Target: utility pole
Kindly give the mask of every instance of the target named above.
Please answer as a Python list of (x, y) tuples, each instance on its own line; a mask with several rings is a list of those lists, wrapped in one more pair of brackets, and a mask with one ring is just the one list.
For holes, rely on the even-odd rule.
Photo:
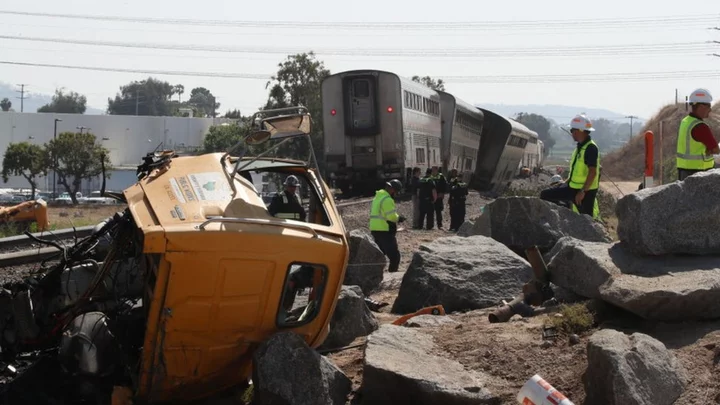
[(24, 108), (24, 87), (28, 85), (26, 84), (19, 84), (17, 85), (21, 87), (21, 90), (15, 90), (22, 95), (20, 97), (16, 97), (19, 98), (21, 101), (21, 111), (19, 112), (23, 112)]
[(633, 134), (633, 119), (637, 119), (638, 118), (637, 116), (629, 115), (630, 116), (625, 116), (625, 118), (629, 118), (630, 120), (630, 135), (629, 142), (632, 138)]
[(135, 110), (135, 114), (137, 117), (139, 110), (139, 89), (136, 89), (136, 101)]

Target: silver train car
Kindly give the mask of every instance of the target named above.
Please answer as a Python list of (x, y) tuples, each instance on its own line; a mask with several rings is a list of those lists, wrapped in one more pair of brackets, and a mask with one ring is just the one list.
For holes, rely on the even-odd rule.
[(462, 100), (458, 99), (451, 94), (443, 91), (437, 91), (440, 95), (441, 105), (442, 131), (441, 137), (442, 163), (443, 173), (447, 174), (451, 169), (456, 169), (463, 181), (469, 183), (476, 169), (483, 123), (483, 113), (476, 107)]
[(477, 165), (474, 176), (471, 182), (471, 187), (477, 190), (498, 193), (505, 189), (516, 174), (527, 145), (531, 139), (538, 139), (538, 134), (513, 119), (507, 118), (485, 109), (480, 108), (484, 117)]
[(391, 179), (398, 179), (406, 185), (410, 179), (413, 167), (425, 168), (442, 165), (441, 142), (441, 119), (440, 94), (425, 86), (390, 72), (375, 70), (354, 70), (333, 74), (322, 82), (323, 128), (323, 141), (326, 173), (332, 184), (346, 195), (369, 194)]

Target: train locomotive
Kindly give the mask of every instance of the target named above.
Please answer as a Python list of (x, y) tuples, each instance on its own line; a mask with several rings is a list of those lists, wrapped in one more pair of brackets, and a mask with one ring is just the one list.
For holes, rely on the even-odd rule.
[[(444, 91), (438, 91), (391, 72), (376, 70), (351, 70), (330, 75), (322, 82), (323, 139), (326, 179), (345, 196), (370, 195), (388, 180), (397, 179), (407, 185), (411, 179), (413, 168), (418, 167), (423, 173), (428, 167), (439, 166), (444, 173), (456, 168), (460, 176), (474, 188), (481, 191), (502, 189), (504, 179), (518, 171), (529, 139), (537, 139), (537, 134), (514, 121), (474, 106)], [(490, 126), (485, 124), (490, 114)]]

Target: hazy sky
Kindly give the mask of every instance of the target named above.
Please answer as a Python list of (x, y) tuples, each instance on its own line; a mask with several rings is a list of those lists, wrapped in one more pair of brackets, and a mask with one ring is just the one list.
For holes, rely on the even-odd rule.
[[(314, 50), (332, 72), (362, 68), (374, 68), (393, 71), (403, 76), (422, 75), (448, 78), (447, 90), (470, 103), (539, 104), (560, 104), (604, 108), (648, 118), (665, 103), (674, 100), (676, 87), (682, 97), (697, 87), (706, 87), (720, 100), (720, 57), (710, 57), (707, 53), (720, 53), (720, 45), (707, 42), (720, 40), (720, 22), (720, 0), (696, 0), (691, 3), (672, 1), (629, 1), (609, 0), (598, 2), (517, 0), (493, 2), (469, 1), (302, 1), (122, 0), (114, 2), (82, 0), (19, 0), (2, 2), (1, 11), (202, 20), (318, 22), (314, 26), (264, 27), (141, 23), (0, 14), (0, 36), (12, 36), (134, 43), (264, 49), (264, 53), (185, 51), (69, 44), (0, 38), (0, 61), (137, 69), (256, 74), (273, 74), (287, 53)], [(0, 64), (0, 82), (29, 84), (29, 91), (51, 93), (58, 86), (86, 94), (89, 105), (103, 110), (122, 84), (146, 78), (147, 74), (89, 71)], [(207, 86), (218, 98), (221, 113), (236, 108), (249, 115), (267, 99), (266, 80), (153, 75), (186, 88), (185, 100), (194, 86)], [(534, 83), (497, 82), (497, 75), (573, 75), (586, 74), (604, 81), (544, 83), (533, 78)], [(715, 77), (680, 77), (640, 81), (621, 81), (596, 75), (614, 73), (681, 72), (713, 72)], [(383, 27), (353, 28), (328, 25), (346, 21), (396, 23)], [(423, 29), (399, 29), (397, 23), (432, 21), (437, 24)], [(461, 48), (471, 56), (442, 57), (437, 52), (456, 53)], [(358, 50), (388, 53), (392, 56), (362, 56)], [(471, 22), (470, 28), (455, 29), (450, 21)], [(476, 25), (485, 22), (497, 22), (492, 27)], [(677, 45), (656, 49), (666, 44), (687, 44), (687, 48)], [(633, 22), (625, 19), (651, 19)], [(524, 22), (514, 27), (510, 22)]]

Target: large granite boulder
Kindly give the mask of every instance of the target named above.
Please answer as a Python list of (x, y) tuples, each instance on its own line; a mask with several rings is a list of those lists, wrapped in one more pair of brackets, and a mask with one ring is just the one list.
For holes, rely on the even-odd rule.
[(611, 239), (604, 227), (589, 216), (575, 213), (568, 209), (535, 197), (503, 197), (495, 200), (486, 206), (483, 214), (474, 220), (474, 225), (469, 234), (474, 235), (481, 235), (491, 237), (507, 246), (514, 251), (523, 251), (532, 246), (537, 246), (543, 252), (549, 251), (561, 237), (570, 236), (582, 240), (598, 242), (610, 242)]
[(583, 378), (586, 395), (586, 405), (671, 405), (682, 395), (687, 383), (687, 375), (676, 357), (659, 341), (645, 334), (635, 333), (629, 336), (617, 331), (606, 329), (597, 332), (590, 337), (587, 347), (588, 357), (588, 366)]
[(334, 312), (330, 322), (330, 330), (328, 335), (322, 345), (322, 348), (336, 348), (345, 346), (351, 343), (358, 337), (363, 336), (367, 336), (378, 328), (378, 323), (374, 316), (365, 303), (363, 294), (359, 286), (342, 286)]
[(494, 239), (482, 236), (461, 237), (453, 236), (438, 239), (434, 241), (420, 246), (404, 275), (398, 296), (392, 308), (393, 313), (411, 313), (425, 307), (442, 304), (446, 312), (480, 309), (495, 306), (502, 300), (514, 297), (522, 291), (522, 285), (532, 278), (532, 270), (528, 262)]
[(695, 256), (637, 257), (621, 243), (608, 244), (582, 241), (568, 237), (561, 239), (549, 255), (548, 268), (553, 283), (584, 297), (600, 299), (648, 319), (662, 321), (705, 320), (720, 318), (720, 256)]
[(379, 287), (383, 279), (383, 273), (387, 263), (387, 259), (374, 241), (372, 235), (361, 229), (355, 229), (350, 232), (349, 237), (349, 258), (343, 285), (356, 285), (360, 287), (365, 295), (369, 295)]
[(720, 254), (720, 178), (720, 169), (714, 169), (709, 171), (695, 174), (682, 181), (645, 189), (627, 195), (619, 200), (616, 209), (618, 220), (618, 235), (620, 240), (628, 244), (635, 253), (646, 255), (658, 255), (684, 253), (691, 254)]
[(332, 362), (309, 347), (300, 335), (293, 332), (282, 332), (272, 336), (261, 344), (253, 355), (253, 366), (252, 379), (254, 387), (253, 394), (253, 403), (260, 405), (345, 405), (353, 383)]
[(501, 404), (500, 398), (490, 393), (486, 387), (492, 377), (480, 372), (466, 370), (459, 362), (434, 355), (438, 351), (431, 337), (417, 329), (391, 325), (383, 325), (369, 337), (365, 351), (365, 360), (361, 390), (362, 399), (364, 404), (411, 404), (420, 405), (429, 404), (457, 405), (484, 404)]

